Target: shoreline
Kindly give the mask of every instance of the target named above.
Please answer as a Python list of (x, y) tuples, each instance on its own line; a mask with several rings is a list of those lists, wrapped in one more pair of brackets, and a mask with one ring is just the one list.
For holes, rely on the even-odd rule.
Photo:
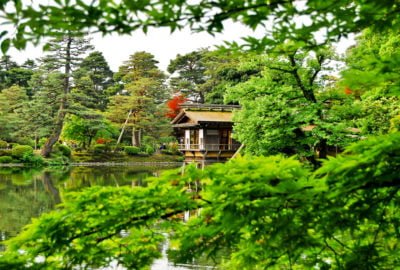
[(74, 162), (66, 164), (49, 165), (37, 166), (33, 166), (29, 164), (19, 163), (2, 163), (1, 162), (0, 167), (38, 167), (36, 168), (45, 167), (60, 167), (64, 166), (79, 167), (86, 167), (107, 166), (111, 167), (114, 166), (135, 166), (139, 165), (146, 166), (150, 166), (154, 165), (161, 166), (173, 166), (171, 165), (181, 166), (185, 163), (183, 162), (162, 162), (154, 161), (144, 162), (138, 161), (136, 162)]

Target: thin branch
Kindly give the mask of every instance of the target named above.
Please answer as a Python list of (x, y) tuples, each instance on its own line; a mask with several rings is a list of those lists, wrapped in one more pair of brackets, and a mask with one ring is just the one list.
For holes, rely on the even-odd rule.
[(317, 69), (316, 69), (311, 77), (310, 76), (309, 82), (309, 86), (312, 87), (317, 76), (322, 69), (322, 66), (323, 62), (325, 59), (324, 55), (317, 55), (317, 60), (319, 65)]

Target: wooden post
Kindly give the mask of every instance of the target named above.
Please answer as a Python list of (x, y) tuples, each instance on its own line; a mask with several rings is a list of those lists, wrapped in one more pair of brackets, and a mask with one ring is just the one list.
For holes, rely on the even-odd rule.
[(185, 149), (188, 150), (190, 149), (190, 131), (191, 130), (187, 129), (185, 131)]
[(204, 145), (205, 147), (204, 143), (205, 145), (204, 140), (204, 129), (199, 129), (199, 150), (203, 150), (205, 149)]
[(129, 120), (130, 116), (132, 113), (132, 109), (131, 109), (128, 114), (126, 119), (122, 127), (120, 134), (116, 143), (115, 149), (116, 149), (120, 142), (124, 133), (125, 129), (126, 126)]
[(238, 149), (231, 158), (232, 159), (234, 159), (240, 152), (243, 148), (244, 147), (244, 143), (243, 145), (242, 143)]

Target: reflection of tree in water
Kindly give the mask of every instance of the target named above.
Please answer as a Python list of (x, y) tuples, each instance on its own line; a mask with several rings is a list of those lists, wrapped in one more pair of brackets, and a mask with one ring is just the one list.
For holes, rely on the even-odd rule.
[(56, 202), (49, 194), (46, 190), (45, 183), (42, 179), (41, 175), (37, 175), (38, 171), (16, 170), (0, 170), (0, 237), (1, 241), (17, 234), (25, 224), (29, 223), (32, 217), (36, 217), (43, 213), (53, 209)]
[(146, 178), (150, 176), (155, 172), (159, 172), (160, 168), (150, 167), (122, 167), (77, 167), (73, 168), (68, 181), (62, 186), (66, 190), (75, 190), (80, 189), (84, 187), (99, 186), (124, 186), (128, 185), (135, 186), (146, 186)]
[(61, 200), (59, 191), (54, 185), (50, 172), (46, 171), (43, 174), (43, 183), (45, 187), (46, 191), (50, 193), (52, 197), (55, 204), (57, 204), (61, 203)]
[[(30, 223), (32, 217), (37, 217), (41, 214), (49, 211), (62, 201), (62, 193), (70, 191), (79, 190), (85, 187), (98, 186), (141, 186), (146, 185), (146, 178), (158, 173), (161, 169), (152, 167), (147, 168), (139, 167), (79, 167), (69, 168), (55, 167), (42, 170), (38, 169), (12, 168), (0, 168), (0, 242), (9, 238), (15, 235), (21, 230), (23, 226)], [(0, 243), (0, 251), (2, 247)]]

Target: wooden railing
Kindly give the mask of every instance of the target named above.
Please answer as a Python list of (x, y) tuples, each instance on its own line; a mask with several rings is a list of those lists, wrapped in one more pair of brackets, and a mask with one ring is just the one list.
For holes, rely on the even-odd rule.
[(183, 151), (186, 150), (196, 150), (215, 151), (221, 150), (226, 151), (233, 151), (237, 150), (240, 146), (241, 145), (236, 143), (234, 144), (203, 144), (205, 145), (195, 144), (186, 145), (184, 144), (179, 144), (179, 150)]

